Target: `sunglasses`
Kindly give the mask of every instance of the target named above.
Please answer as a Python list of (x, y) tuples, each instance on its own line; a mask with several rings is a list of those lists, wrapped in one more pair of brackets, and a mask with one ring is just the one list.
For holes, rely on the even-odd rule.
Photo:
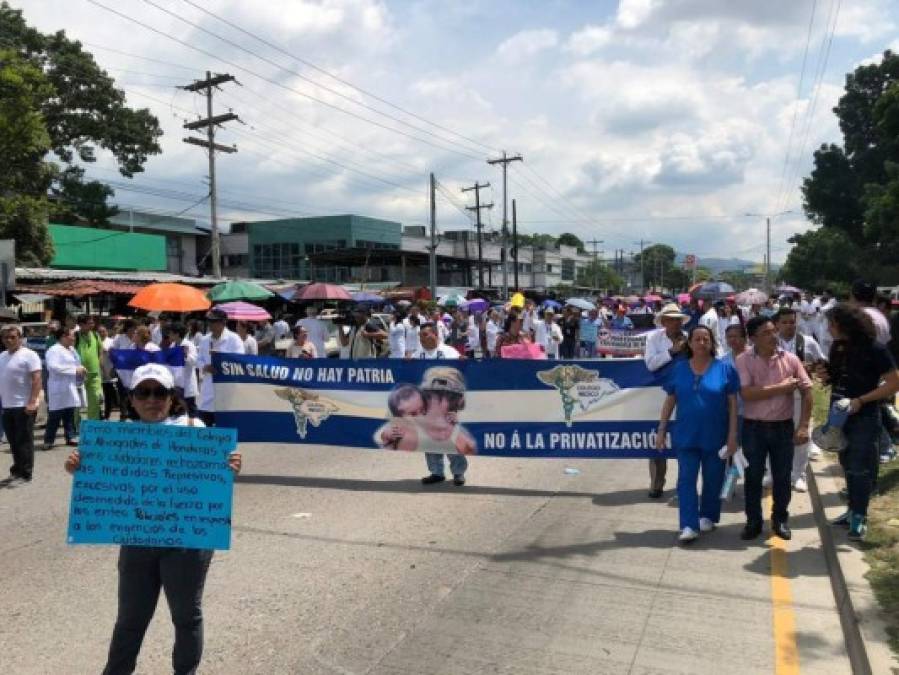
[(132, 391), (132, 396), (137, 400), (145, 401), (151, 398), (158, 400), (163, 400), (169, 397), (172, 391), (162, 386), (158, 386), (156, 387), (141, 387), (137, 388)]

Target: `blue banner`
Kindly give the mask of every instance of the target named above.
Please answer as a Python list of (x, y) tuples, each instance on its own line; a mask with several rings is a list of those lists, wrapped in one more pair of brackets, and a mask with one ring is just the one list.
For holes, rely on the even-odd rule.
[(297, 443), (414, 452), (438, 452), (503, 457), (596, 458), (674, 456), (670, 451), (655, 451), (657, 425), (664, 394), (658, 378), (637, 359), (568, 361), (492, 360), (299, 360), (214, 353), (216, 422), (238, 430), (240, 442)]
[(151, 351), (140, 349), (113, 349), (109, 351), (110, 359), (116, 370), (133, 370), (148, 363), (156, 363), (172, 367), (184, 367), (184, 350), (181, 345), (156, 351)]
[(82, 464), (73, 477), (67, 541), (71, 544), (113, 544), (143, 546), (211, 549), (228, 549), (230, 545), (233, 473), (228, 466), (228, 455), (236, 449), (237, 435), (235, 429), (113, 422), (85, 421), (81, 423), (79, 450)]

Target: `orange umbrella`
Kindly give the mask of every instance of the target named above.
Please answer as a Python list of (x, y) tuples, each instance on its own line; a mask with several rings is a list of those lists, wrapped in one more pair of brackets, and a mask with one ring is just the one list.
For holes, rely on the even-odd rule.
[(212, 303), (201, 290), (183, 284), (173, 283), (155, 283), (147, 286), (139, 291), (127, 304), (132, 307), (149, 311), (182, 312), (202, 311), (209, 309)]

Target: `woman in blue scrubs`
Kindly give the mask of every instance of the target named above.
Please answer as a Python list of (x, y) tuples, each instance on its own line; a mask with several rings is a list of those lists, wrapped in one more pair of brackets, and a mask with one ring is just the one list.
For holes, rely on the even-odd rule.
[[(719, 521), (721, 508), (720, 493), (725, 473), (725, 459), (737, 451), (737, 395), (740, 389), (739, 375), (732, 365), (716, 358), (715, 336), (706, 326), (696, 326), (689, 333), (686, 353), (688, 358), (676, 362), (663, 387), (667, 395), (662, 407), (658, 432), (657, 450), (665, 450), (669, 420), (676, 407), (677, 416), (673, 429), (672, 444), (678, 458), (678, 480), (677, 484), (680, 518), (680, 542), (685, 543), (695, 540), (700, 533), (712, 531)], [(697, 495), (697, 481), (700, 471), (702, 475), (702, 498)], [(718, 454), (724, 445), (728, 447), (724, 460)]]

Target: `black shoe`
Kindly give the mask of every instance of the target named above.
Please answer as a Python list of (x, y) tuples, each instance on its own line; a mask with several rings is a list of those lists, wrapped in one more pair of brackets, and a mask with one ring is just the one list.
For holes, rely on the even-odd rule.
[(66, 446), (73, 447), (77, 447), (79, 444), (77, 440), (66, 440)]
[(445, 477), (441, 475), (429, 474), (431, 475), (426, 476), (421, 479), (421, 483), (426, 485), (439, 483), (445, 481)]
[(747, 541), (755, 539), (762, 533), (762, 524), (759, 522), (747, 522), (740, 534), (740, 538)]
[(456, 486), (463, 486), (465, 483), (465, 479), (463, 475), (454, 475), (453, 480), (453, 484)]
[(657, 499), (662, 497), (663, 493), (663, 489), (652, 488), (648, 493), (648, 497), (652, 499)]
[(789, 527), (786, 523), (782, 522), (772, 522), (771, 527), (774, 534), (782, 539), (786, 540), (790, 540), (792, 535)]

